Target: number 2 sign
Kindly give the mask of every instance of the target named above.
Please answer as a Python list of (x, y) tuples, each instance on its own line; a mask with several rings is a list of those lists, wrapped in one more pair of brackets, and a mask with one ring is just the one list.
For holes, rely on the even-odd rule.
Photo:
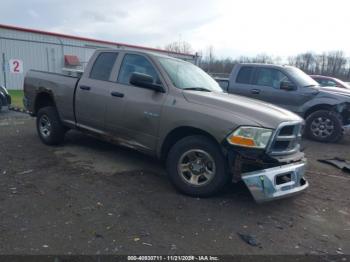
[(19, 59), (10, 59), (9, 62), (10, 72), (15, 74), (19, 74), (23, 73), (23, 61)]

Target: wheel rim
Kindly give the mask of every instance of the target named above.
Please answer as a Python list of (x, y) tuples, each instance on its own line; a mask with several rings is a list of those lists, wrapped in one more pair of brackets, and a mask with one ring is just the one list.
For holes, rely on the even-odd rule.
[(187, 183), (192, 186), (202, 186), (207, 184), (214, 178), (216, 170), (216, 166), (214, 160), (210, 154), (202, 150), (197, 149), (193, 149), (185, 152), (180, 158), (178, 164), (178, 172), (183, 180)]
[(324, 138), (331, 136), (335, 129), (333, 121), (329, 118), (325, 117), (318, 117), (314, 119), (311, 124), (311, 130), (313, 134), (315, 137)]
[(51, 123), (47, 115), (42, 115), (39, 121), (39, 127), (40, 133), (42, 136), (46, 138), (50, 136), (51, 132)]

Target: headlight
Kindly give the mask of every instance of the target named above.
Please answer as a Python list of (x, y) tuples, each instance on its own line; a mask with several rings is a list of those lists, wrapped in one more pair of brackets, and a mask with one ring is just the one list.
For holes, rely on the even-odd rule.
[(271, 136), (273, 132), (273, 130), (269, 129), (256, 127), (242, 126), (235, 130), (233, 133), (228, 136), (227, 140), (230, 144), (240, 146), (252, 148), (256, 148), (263, 149), (267, 146)]

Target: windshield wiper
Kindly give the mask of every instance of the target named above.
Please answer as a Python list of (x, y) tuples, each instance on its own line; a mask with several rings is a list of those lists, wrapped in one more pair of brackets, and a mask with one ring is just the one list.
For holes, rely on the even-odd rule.
[(187, 87), (189, 88), (184, 88), (184, 90), (189, 90), (198, 91), (213, 92), (211, 90), (201, 87)]

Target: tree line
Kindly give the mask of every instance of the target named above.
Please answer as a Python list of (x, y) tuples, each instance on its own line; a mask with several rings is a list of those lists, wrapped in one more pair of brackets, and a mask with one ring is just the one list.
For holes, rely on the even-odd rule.
[[(256, 63), (279, 64), (288, 64), (299, 68), (308, 74), (317, 74), (335, 77), (346, 81), (350, 81), (350, 57), (346, 57), (345, 53), (339, 50), (320, 53), (308, 52), (303, 53), (293, 56), (288, 57), (286, 62), (281, 57), (264, 54), (259, 54), (255, 56), (242, 56), (235, 58), (226, 57), (222, 58), (215, 57), (215, 55), (213, 46), (209, 46), (204, 53), (199, 53), (200, 57), (199, 66), (205, 71), (214, 76), (218, 76), (227, 77), (230, 73), (234, 65), (238, 63)], [(165, 50), (187, 53), (195, 53), (189, 43), (180, 41), (178, 42), (174, 42), (165, 46)]]
[(331, 76), (339, 78), (343, 80), (350, 80), (350, 58), (345, 56), (344, 51), (332, 51), (328, 52), (324, 52), (321, 54), (316, 54), (312, 52), (307, 52), (293, 57), (289, 57), (288, 60), (289, 64), (297, 67), (309, 74), (317, 74)]

